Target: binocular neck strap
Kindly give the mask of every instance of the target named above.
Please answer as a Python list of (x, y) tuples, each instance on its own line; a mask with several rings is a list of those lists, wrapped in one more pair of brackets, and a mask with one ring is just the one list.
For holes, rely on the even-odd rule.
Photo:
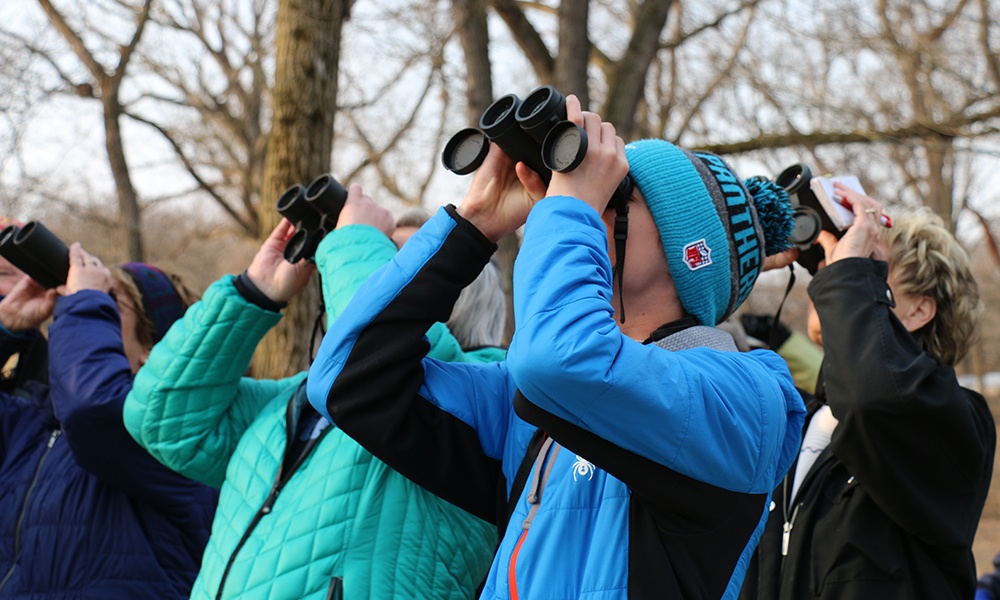
[(768, 342), (768, 347), (773, 350), (777, 351), (777, 343), (780, 317), (784, 304), (793, 288), (795, 283), (794, 264), (788, 265), (789, 273), (789, 281), (783, 296), (780, 302), (771, 325)]
[(616, 263), (613, 272), (614, 277), (617, 278), (619, 294), (619, 302), (620, 322), (625, 323), (625, 316), (623, 296), (623, 273), (628, 227), (628, 214), (629, 210), (627, 201), (622, 201), (617, 203), (615, 208), (616, 212), (614, 231), (614, 238), (616, 257)]

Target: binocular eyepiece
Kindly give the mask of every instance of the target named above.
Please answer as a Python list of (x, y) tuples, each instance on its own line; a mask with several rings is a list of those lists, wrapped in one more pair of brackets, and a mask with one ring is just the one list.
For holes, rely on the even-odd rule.
[(811, 169), (803, 163), (796, 163), (786, 168), (774, 178), (774, 183), (785, 189), (793, 203), (793, 216), (795, 225), (789, 241), (801, 250), (806, 250), (812, 246), (818, 237), (823, 227), (821, 215), (813, 207), (818, 203), (809, 185), (812, 175)]
[(567, 172), (573, 170), (582, 162), (587, 150), (587, 136), (582, 128), (566, 119), (565, 97), (549, 84), (534, 89), (523, 101), (514, 94), (505, 95), (491, 104), (480, 117), (479, 128), (466, 128), (455, 134), (446, 145), (442, 154), (442, 162), (447, 169), (459, 175), (469, 174), (479, 168), (487, 154), (490, 142), (496, 143), (514, 162), (523, 162), (538, 174), (547, 186), (553, 172)]
[(69, 269), (69, 251), (65, 243), (38, 221), (31, 221), (20, 227), (16, 225), (9, 225), (0, 232), (0, 255), (45, 288), (52, 289), (66, 283)]
[(335, 228), (340, 213), (347, 199), (347, 190), (328, 173), (315, 178), (307, 187), (300, 184), (293, 184), (280, 197), (276, 206), (277, 211), (295, 225), (296, 231), (290, 239), (284, 251), (284, 259), (293, 264), (303, 259), (313, 259), (316, 250), (323, 237)]
[(812, 170), (804, 163), (795, 163), (785, 169), (775, 177), (774, 182), (786, 190), (793, 205), (794, 226), (792, 235), (789, 240), (800, 250), (799, 257), (796, 262), (807, 269), (810, 274), (815, 274), (821, 261), (825, 259), (823, 247), (815, 243), (821, 231), (829, 231), (839, 238), (844, 234), (831, 220), (810, 185), (813, 178)]

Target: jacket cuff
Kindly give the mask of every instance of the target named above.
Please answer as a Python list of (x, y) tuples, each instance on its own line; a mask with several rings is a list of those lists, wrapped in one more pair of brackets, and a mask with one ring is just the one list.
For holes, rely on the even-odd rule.
[(458, 230), (466, 234), (467, 239), (475, 243), (479, 248), (488, 258), (498, 249), (498, 245), (492, 242), (474, 225), (459, 214), (454, 204), (449, 204), (443, 208), (457, 224)]
[(251, 280), (245, 269), (234, 281), (234, 285), (242, 297), (249, 302), (263, 309), (275, 312), (279, 312), (289, 304), (286, 302), (277, 302), (271, 299), (258, 288)]
[(882, 304), (891, 308), (895, 307), (895, 300), (892, 292), (887, 283), (888, 271), (888, 263), (867, 258), (848, 258), (836, 262), (819, 270), (813, 278), (807, 289), (809, 296), (815, 303), (819, 297), (836, 290), (850, 290), (850, 294), (856, 294), (878, 304)]

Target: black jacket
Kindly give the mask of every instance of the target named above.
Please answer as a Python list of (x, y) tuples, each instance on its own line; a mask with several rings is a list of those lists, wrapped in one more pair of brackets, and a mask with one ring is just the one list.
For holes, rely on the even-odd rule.
[[(971, 548), (990, 482), (996, 438), (993, 418), (982, 396), (959, 386), (953, 369), (938, 362), (922, 350), (890, 310), (894, 303), (886, 281), (887, 263), (864, 259), (842, 260), (818, 272), (808, 288), (822, 324), (825, 354), (818, 394), (823, 395), (839, 422), (829, 445), (810, 470), (791, 506), (786, 504), (786, 486), (790, 492), (795, 466), (773, 495), (773, 509), (742, 590), (741, 600), (820, 599), (970, 599), (974, 595), (976, 572)], [(791, 528), (787, 535), (787, 556), (782, 556), (783, 532), (788, 522)]]

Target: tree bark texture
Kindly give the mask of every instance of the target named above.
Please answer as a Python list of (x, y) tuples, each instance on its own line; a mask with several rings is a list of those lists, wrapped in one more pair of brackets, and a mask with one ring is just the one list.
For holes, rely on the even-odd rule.
[(123, 110), (117, 99), (117, 88), (109, 93), (102, 94), (106, 140), (106, 146), (109, 162), (117, 192), (119, 211), (119, 228), (123, 233), (124, 254), (129, 262), (142, 262), (145, 256), (140, 226), (141, 214), (137, 195), (131, 180), (129, 168), (126, 160), (120, 127), (120, 120)]
[(489, 40), (485, 0), (452, 0), (455, 25), (465, 57), (466, 69), (466, 93), (468, 126), (477, 126), (481, 115), (493, 101), (492, 74), (489, 53)]
[[(264, 239), (281, 219), (274, 206), (283, 191), (294, 183), (308, 184), (316, 177), (330, 171), (336, 105), (341, 33), (350, 10), (351, 0), (279, 0), (276, 27), (276, 71), (272, 100), (272, 127), (268, 142), (261, 197), (260, 239)], [(308, 368), (311, 327), (322, 310), (318, 286), (313, 282), (284, 309), (285, 317), (262, 341), (254, 358), (253, 371), (255, 377), (276, 378), (288, 376)]]
[(589, 105), (588, 69), (590, 50), (590, 42), (588, 31), (589, 0), (563, 0), (558, 6), (559, 30), (559, 46), (555, 64), (555, 76), (553, 84), (563, 95), (575, 94), (580, 100), (583, 108), (587, 109)]

